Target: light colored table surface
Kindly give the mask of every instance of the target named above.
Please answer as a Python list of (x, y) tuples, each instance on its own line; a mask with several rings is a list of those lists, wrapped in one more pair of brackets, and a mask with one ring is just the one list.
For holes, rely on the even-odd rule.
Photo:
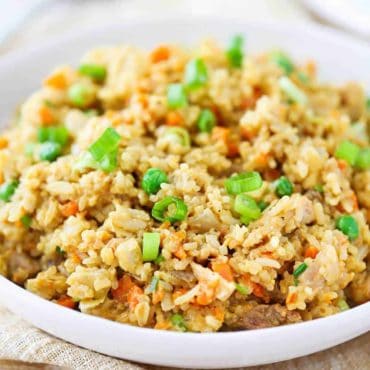
[[(179, 13), (186, 17), (190, 17), (195, 14), (209, 14), (242, 15), (247, 20), (263, 20), (298, 21), (307, 22), (314, 20), (301, 4), (299, 0), (235, 0), (231, 1), (217, 0), (61, 0), (2, 0), (2, 15), (0, 15), (0, 55), (27, 45), (34, 45), (44, 40), (71, 30), (113, 22), (124, 21), (125, 17), (136, 17), (149, 14), (154, 17), (158, 15)], [(32, 362), (44, 362), (76, 369), (147, 369), (151, 367), (132, 364), (97, 354), (60, 341), (36, 329), (0, 307), (0, 359), (8, 358)], [(370, 332), (354, 340), (326, 351), (302, 358), (268, 366), (249, 368), (255, 370), (363, 370), (370, 369)], [(0, 369), (23, 369), (18, 363), (0, 361)], [(14, 17), (14, 22), (8, 22), (7, 5)], [(28, 17), (29, 7), (34, 7)], [(24, 6), (15, 10), (14, 5)]]

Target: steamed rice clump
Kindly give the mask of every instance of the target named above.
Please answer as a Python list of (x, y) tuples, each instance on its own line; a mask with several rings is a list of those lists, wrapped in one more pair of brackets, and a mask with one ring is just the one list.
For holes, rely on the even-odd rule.
[[(370, 300), (369, 246), (370, 242), (370, 166), (368, 157), (370, 117), (363, 88), (356, 83), (334, 86), (317, 82), (314, 62), (297, 66), (281, 52), (252, 55), (243, 52), (240, 37), (227, 50), (208, 40), (192, 51), (172, 45), (162, 45), (149, 52), (132, 47), (105, 47), (93, 50), (84, 57), (81, 67), (61, 66), (46, 77), (41, 88), (22, 104), (16, 122), (0, 136), (0, 231), (1, 245), (0, 270), (3, 275), (44, 298), (73, 309), (128, 324), (159, 329), (202, 332), (262, 328), (324, 317)], [(256, 181), (252, 192), (248, 185), (248, 175)], [(241, 174), (241, 182), (232, 176)]]

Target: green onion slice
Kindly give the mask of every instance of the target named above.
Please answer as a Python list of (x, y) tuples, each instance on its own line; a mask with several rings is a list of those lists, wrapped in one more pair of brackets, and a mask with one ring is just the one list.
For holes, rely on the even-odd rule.
[(105, 79), (106, 75), (106, 69), (104, 66), (96, 64), (84, 64), (80, 65), (78, 70), (80, 74), (87, 76), (99, 82), (103, 81)]
[(235, 199), (234, 206), (234, 210), (242, 216), (250, 221), (255, 220), (259, 218), (261, 214), (261, 211), (257, 204), (255, 200), (249, 196), (245, 194), (238, 194)]
[(208, 75), (206, 66), (203, 60), (199, 58), (196, 58), (188, 62), (185, 69), (185, 75), (184, 80), (186, 88), (190, 90), (194, 90), (199, 88), (203, 86), (207, 83), (208, 79)]
[(15, 192), (19, 184), (19, 181), (15, 180), (8, 182), (0, 186), (0, 199), (6, 202), (8, 202), (12, 199), (11, 198)]
[(304, 92), (299, 89), (288, 77), (284, 76), (281, 76), (279, 80), (279, 84), (281, 91), (283, 91), (293, 102), (298, 103), (303, 105), (307, 103), (307, 98)]
[(349, 309), (350, 308), (347, 302), (343, 299), (339, 299), (337, 303), (337, 305), (340, 310), (340, 311), (344, 311)]
[(244, 57), (244, 51), (243, 53), (244, 45), (244, 40), (243, 36), (239, 35), (235, 35), (231, 40), (228, 49), (227, 47), (226, 55), (228, 59), (230, 66), (235, 68), (239, 68), (242, 66)]
[(233, 175), (225, 181), (225, 187), (228, 193), (232, 195), (236, 195), (241, 193), (253, 191), (258, 189), (262, 187), (263, 182), (261, 177), (258, 172), (252, 171), (254, 172), (245, 172)]
[(271, 53), (270, 57), (273, 62), (277, 65), (283, 70), (285, 74), (289, 75), (293, 72), (295, 68), (294, 65), (291, 60), (287, 55), (280, 51), (276, 51), (272, 53)]
[(168, 182), (168, 178), (165, 172), (160, 169), (156, 168), (151, 168), (146, 171), (146, 172), (143, 177), (142, 183), (142, 187), (144, 191), (148, 194), (156, 194), (159, 190), (162, 183), (166, 183)]
[(62, 151), (62, 147), (59, 143), (55, 142), (43, 142), (40, 147), (39, 154), (40, 160), (44, 160), (47, 161), (52, 162), (58, 158), (61, 155)]
[(30, 226), (32, 222), (32, 217), (30, 215), (26, 214), (22, 216), (20, 220), (24, 227), (28, 229)]
[(156, 291), (159, 281), (159, 278), (157, 276), (153, 276), (153, 277), (149, 285), (148, 289), (148, 293), (152, 293)]
[(167, 129), (164, 133), (164, 137), (169, 141), (175, 143), (177, 143), (185, 147), (190, 147), (190, 138), (189, 134), (187, 130), (181, 127), (172, 127)]
[(71, 85), (68, 90), (68, 97), (71, 103), (77, 107), (81, 108), (85, 108), (89, 106), (95, 99), (95, 94), (93, 89), (85, 84), (81, 83), (76, 83), (72, 85)]
[(47, 142), (51, 142), (58, 143), (62, 146), (63, 146), (67, 143), (69, 135), (68, 130), (63, 126), (52, 126), (48, 127), (40, 127), (38, 130), (38, 142), (42, 143)]
[(361, 148), (359, 152), (355, 162), (355, 167), (360, 169), (362, 170), (366, 170), (370, 169), (370, 148)]
[(202, 110), (198, 118), (197, 123), (198, 128), (200, 132), (207, 132), (207, 133), (211, 132), (214, 126), (215, 126), (216, 118), (213, 112), (209, 109), (206, 109)]
[(351, 240), (353, 240), (357, 239), (360, 233), (359, 227), (357, 221), (352, 216), (348, 215), (344, 215), (339, 217), (336, 221), (336, 228), (340, 230), (344, 234)]
[(269, 203), (263, 200), (261, 200), (257, 202), (258, 207), (259, 207), (262, 212), (269, 206)]
[(346, 162), (352, 166), (356, 163), (357, 158), (360, 152), (360, 148), (355, 144), (350, 141), (347, 140), (340, 143), (335, 152), (335, 157), (339, 159), (345, 160)]
[(174, 109), (182, 108), (186, 106), (187, 104), (187, 98), (184, 87), (182, 84), (178, 83), (173, 83), (175, 84), (171, 84), (168, 86), (167, 95), (167, 103), (169, 108)]
[(172, 325), (179, 329), (181, 331), (185, 332), (187, 331), (187, 327), (185, 323), (185, 321), (182, 315), (180, 314), (174, 314), (173, 316), (172, 314), (171, 321)]
[(168, 196), (163, 199), (155, 203), (152, 209), (151, 213), (154, 219), (161, 221), (168, 221), (172, 223), (179, 221), (183, 221), (186, 217), (188, 212), (188, 208), (184, 202), (184, 201), (176, 197), (172, 196)]
[(251, 290), (247, 287), (244, 285), (237, 283), (235, 285), (236, 290), (241, 294), (244, 295), (249, 295), (251, 292)]
[(143, 250), (142, 254), (144, 262), (153, 261), (157, 258), (159, 253), (160, 239), (160, 234), (156, 232), (145, 232), (143, 235), (143, 242), (142, 246)]
[(297, 278), (308, 268), (308, 265), (306, 263), (302, 263), (294, 270), (293, 275), (296, 279)]
[(88, 150), (91, 154), (94, 159), (99, 162), (108, 154), (114, 151), (118, 148), (119, 142), (121, 138), (120, 136), (114, 128), (108, 127), (103, 133), (89, 148)]

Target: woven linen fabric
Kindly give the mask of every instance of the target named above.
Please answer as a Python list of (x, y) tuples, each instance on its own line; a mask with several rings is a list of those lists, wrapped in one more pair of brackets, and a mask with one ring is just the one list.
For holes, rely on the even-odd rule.
[[(4, 359), (43, 363), (62, 366), (67, 369), (86, 370), (112, 370), (125, 369), (130, 370), (153, 369), (159, 369), (159, 367), (136, 364), (102, 355), (60, 340), (34, 327), (0, 306), (0, 358)], [(301, 358), (265, 366), (249, 367), (250, 370), (345, 370), (365, 370), (370, 369), (370, 332), (358, 338), (323, 352)], [(22, 369), (19, 365), (4, 364), (0, 360), (0, 369), (4, 370), (11, 369)], [(53, 366), (43, 369), (55, 369)]]

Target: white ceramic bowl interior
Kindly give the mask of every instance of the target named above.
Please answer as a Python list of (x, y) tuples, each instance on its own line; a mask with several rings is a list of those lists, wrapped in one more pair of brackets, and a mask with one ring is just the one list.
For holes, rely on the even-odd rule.
[[(370, 302), (345, 312), (326, 318), (298, 324), (267, 329), (224, 333), (201, 334), (168, 332), (134, 327), (83, 314), (64, 308), (40, 298), (18, 287), (0, 276), (0, 303), (40, 328), (69, 342), (109, 355), (146, 363), (180, 367), (227, 368), (276, 362), (312, 353), (346, 341), (370, 330)], [(201, 38), (211, 36), (224, 43), (236, 32), (246, 35), (247, 52), (256, 52), (274, 48), (286, 49), (297, 61), (313, 58), (318, 62), (320, 75), (326, 81), (341, 82), (352, 80), (362, 81), (369, 90), (370, 84), (370, 47), (345, 35), (311, 25), (267, 24), (248, 24), (239, 19), (210, 18), (177, 19), (155, 20), (143, 19), (67, 35), (41, 46), (21, 50), (0, 59), (0, 122), (5, 125), (10, 114), (21, 101), (40, 85), (42, 79), (55, 65), (67, 63), (76, 64), (85, 51), (99, 45), (128, 43), (148, 48), (163, 42), (194, 44)]]

